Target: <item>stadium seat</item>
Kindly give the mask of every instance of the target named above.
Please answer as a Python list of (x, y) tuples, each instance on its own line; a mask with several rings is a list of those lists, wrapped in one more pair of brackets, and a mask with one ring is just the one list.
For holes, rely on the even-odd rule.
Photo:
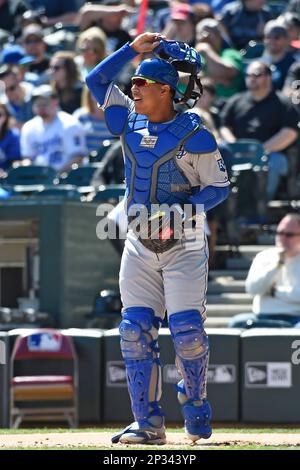
[(228, 212), (227, 230), (227, 234), (231, 244), (238, 246), (240, 243), (240, 230), (243, 225), (248, 226), (255, 224), (261, 225), (266, 222), (267, 208), (266, 188), (267, 178), (267, 158), (264, 153), (264, 149), (262, 145), (259, 141), (249, 139), (241, 139), (229, 145), (228, 146), (232, 154), (231, 161), (231, 166), (232, 174), (231, 178), (232, 188), (231, 193), (226, 203)]
[(113, 141), (108, 140), (104, 140), (98, 150), (94, 150), (89, 153), (89, 161), (90, 163), (94, 163), (101, 162), (106, 153), (111, 146)]
[(12, 194), (19, 194), (21, 193), (26, 194), (33, 193), (36, 191), (40, 191), (50, 186), (54, 185), (57, 178), (56, 171), (52, 167), (44, 166), (39, 166), (32, 165), (28, 166), (20, 166), (16, 168), (11, 169), (8, 173), (7, 177), (3, 180), (3, 187), (8, 190), (12, 191)]
[(53, 185), (56, 177), (57, 177), (56, 171), (52, 167), (44, 166), (39, 166), (32, 165), (28, 166), (20, 166), (16, 168), (11, 169), (5, 179), (5, 184), (10, 186), (21, 185), (33, 185), (37, 184), (42, 185)]
[(16, 339), (11, 358), (10, 392), (11, 397), (10, 408), (10, 426), (17, 429), (23, 420), (38, 421), (59, 421), (66, 420), (72, 428), (78, 426), (78, 366), (76, 353), (71, 338), (54, 329), (35, 329), (29, 332), (25, 332)]
[(35, 197), (56, 198), (60, 198), (74, 200), (81, 200), (82, 196), (77, 187), (73, 185), (57, 185), (50, 188), (46, 188), (34, 194)]
[(252, 139), (240, 139), (233, 143), (227, 144), (232, 154), (232, 167), (234, 170), (233, 166), (239, 165), (238, 170), (242, 170), (245, 164), (245, 169), (249, 169), (249, 165), (255, 166), (262, 167), (267, 164), (267, 158), (265, 155), (263, 145), (259, 141)]
[(88, 193), (94, 190), (92, 182), (93, 178), (95, 175), (96, 171), (101, 170), (102, 166), (100, 162), (84, 166), (80, 166), (76, 169), (72, 169), (65, 177), (60, 179), (60, 182), (64, 184), (76, 186), (80, 193)]

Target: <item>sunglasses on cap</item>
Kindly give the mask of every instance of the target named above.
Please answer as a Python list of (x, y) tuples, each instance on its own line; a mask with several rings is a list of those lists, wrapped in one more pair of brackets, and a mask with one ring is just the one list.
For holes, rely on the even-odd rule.
[(132, 86), (137, 85), (135, 86), (142, 87), (147, 87), (151, 85), (152, 84), (156, 84), (160, 82), (158, 82), (147, 78), (139, 77), (133, 77), (131, 80)]

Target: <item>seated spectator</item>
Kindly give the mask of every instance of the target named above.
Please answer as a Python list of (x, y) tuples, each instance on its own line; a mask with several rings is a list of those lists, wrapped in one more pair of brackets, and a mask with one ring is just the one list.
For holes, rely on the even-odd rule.
[(8, 31), (16, 36), (19, 36), (21, 32), (20, 25), (21, 27), (21, 20), (23, 13), (25, 13), (28, 8), (28, 3), (24, 0), (13, 0), (15, 1), (7, 0), (0, 0), (0, 29)]
[(21, 62), (22, 63), (29, 63), (33, 62), (34, 58), (33, 56), (28, 56), (25, 51), (21, 46), (17, 45), (6, 45), (1, 52), (0, 57), (0, 63), (3, 64), (13, 65), (17, 65)]
[(76, 58), (81, 71), (82, 79), (85, 79), (86, 75), (100, 62), (105, 58), (106, 54), (106, 35), (100, 28), (96, 27), (91, 27), (79, 35), (77, 43), (76, 48), (80, 55)]
[(272, 19), (271, 13), (265, 5), (265, 0), (240, 0), (227, 4), (221, 12), (221, 17), (222, 25), (225, 27), (226, 31), (232, 42), (233, 47), (237, 49), (241, 49), (246, 47), (250, 40), (261, 41), (263, 37), (263, 32), (264, 26), (268, 21)]
[(25, 122), (33, 117), (32, 104), (32, 93), (33, 89), (32, 85), (24, 82), (20, 82), (20, 78), (18, 70), (19, 69), (13, 68), (6, 64), (0, 68), (0, 84), (2, 81), (3, 93), (4, 91), (3, 97), (10, 114), (15, 120), (20, 129)]
[[(29, 71), (37, 74), (40, 76), (44, 76), (48, 70), (49, 66), (49, 58), (46, 54), (47, 45), (44, 40), (44, 35), (42, 27), (38, 24), (32, 24), (24, 28), (22, 38), (22, 44), (25, 50), (27, 55), (34, 57), (34, 61), (29, 65)], [(48, 78), (46, 76), (43, 81), (45, 82)]]
[(18, 76), (19, 80), (35, 85), (39, 85), (39, 79), (37, 74), (33, 73), (28, 70), (29, 65), (34, 61), (34, 57), (26, 55), (25, 50), (21, 46), (17, 45), (9, 45), (2, 50), (0, 62), (8, 65), (12, 68), (18, 69)]
[(266, 24), (264, 31), (264, 37), (265, 49), (262, 60), (271, 66), (272, 74), (272, 79), (274, 88), (280, 90), (283, 86), (290, 67), (296, 60), (295, 52), (289, 50), (289, 39), (288, 32), (285, 26), (280, 25), (277, 21), (271, 21)]
[(57, 23), (68, 24), (72, 24), (75, 20), (77, 16), (78, 4), (77, 0), (69, 0), (65, 1), (59, 0), (27, 0), (31, 8), (35, 10), (39, 9), (43, 9), (45, 17), (44, 20), (45, 23), (50, 26)]
[(232, 2), (232, 0), (190, 0), (189, 3), (193, 5), (193, 8), (202, 7), (209, 7), (212, 9), (213, 13), (217, 15), (220, 14), (225, 5)]
[(20, 151), (20, 137), (19, 130), (11, 126), (10, 119), (10, 115), (8, 110), (5, 104), (0, 102), (0, 175), (11, 166), (12, 163), (17, 160), (20, 160), (21, 156)]
[(48, 85), (42, 85), (34, 90), (34, 99), (33, 108), (36, 116), (25, 124), (22, 129), (21, 136), (21, 154), (24, 159), (29, 159), (33, 164), (51, 166), (60, 172), (68, 171), (74, 163), (80, 164), (87, 152), (84, 131), (80, 123), (71, 115), (59, 110), (58, 105), (58, 98), (54, 90)]
[(197, 41), (196, 48), (203, 58), (205, 75), (212, 79), (216, 85), (216, 93), (219, 98), (228, 98), (242, 89), (243, 81), (243, 65), (241, 53), (227, 46), (222, 34), (221, 29), (217, 21), (213, 19), (204, 19), (196, 26), (196, 35)]
[(287, 29), (288, 33), (289, 43), (290, 43), (299, 39), (300, 37), (300, 13), (298, 14), (290, 12), (286, 12), (283, 14), (279, 16), (277, 20), (281, 24)]
[(250, 268), (246, 281), (246, 291), (254, 296), (252, 309), (254, 313), (237, 315), (231, 321), (229, 325), (231, 327), (251, 328), (257, 326), (278, 326), (274, 321), (283, 321), (282, 326), (288, 325), (296, 327), (300, 327), (300, 287), (299, 283), (300, 273), (300, 214), (293, 213), (285, 216), (280, 222), (277, 228), (276, 235), (276, 243), (275, 247), (266, 249), (256, 255)]
[(83, 86), (82, 82), (79, 79), (79, 73), (76, 62), (74, 60), (74, 53), (67, 51), (60, 51), (55, 53), (51, 59), (50, 65), (50, 69), (52, 77), (52, 86), (55, 90), (58, 97), (61, 110), (71, 114), (81, 106), (81, 98)]
[(125, 16), (134, 12), (134, 9), (120, 1), (112, 0), (103, 0), (100, 5), (86, 4), (80, 9), (78, 19), (80, 25), (80, 29), (84, 30), (93, 26), (99, 26), (105, 33), (107, 37), (107, 49), (108, 53), (111, 53), (123, 46), (126, 42), (131, 41), (131, 37), (128, 32), (122, 29), (122, 21)]
[(172, 2), (169, 21), (167, 21), (162, 34), (165, 35), (168, 39), (182, 41), (192, 46), (196, 45), (195, 44), (195, 17), (191, 6), (185, 3)]
[(114, 139), (114, 137), (107, 128), (104, 116), (104, 111), (98, 107), (97, 103), (86, 86), (83, 91), (82, 98), (82, 108), (79, 109), (73, 114), (79, 121), (83, 126), (85, 131), (87, 147), (89, 153), (92, 151), (98, 151), (102, 144), (104, 140), (109, 140)]
[(272, 77), (270, 68), (261, 61), (253, 61), (248, 67), (246, 78), (247, 91), (240, 93), (229, 99), (224, 108), (221, 115), (222, 126), (220, 132), (223, 139), (229, 143), (234, 142), (238, 139), (255, 139), (263, 143), (265, 151), (268, 156), (268, 170), (267, 195), (269, 200), (274, 198), (281, 177), (286, 175), (288, 171), (288, 164), (285, 152), (290, 145), (298, 138), (298, 123), (299, 117), (296, 110), (287, 98), (272, 88)]

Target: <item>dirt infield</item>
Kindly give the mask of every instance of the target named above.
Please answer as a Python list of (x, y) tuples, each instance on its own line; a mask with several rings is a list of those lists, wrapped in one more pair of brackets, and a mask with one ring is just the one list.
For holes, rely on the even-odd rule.
[[(90, 447), (113, 448), (117, 450), (119, 445), (111, 445), (111, 433), (103, 432), (49, 433), (45, 434), (6, 434), (0, 436), (0, 449), (11, 448), (33, 448), (44, 447), (71, 448)], [(194, 446), (195, 450), (206, 447), (213, 446), (243, 446), (247, 445), (276, 446), (300, 446), (300, 434), (282, 433), (267, 434), (267, 433), (256, 434), (250, 433), (214, 433), (209, 440), (201, 440)], [(191, 445), (184, 433), (175, 432), (167, 434), (167, 447), (177, 449)]]

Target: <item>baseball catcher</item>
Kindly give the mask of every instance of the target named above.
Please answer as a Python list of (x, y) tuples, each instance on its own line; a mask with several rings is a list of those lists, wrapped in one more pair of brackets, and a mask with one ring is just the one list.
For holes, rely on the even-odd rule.
[[(161, 367), (157, 340), (159, 328), (166, 311), (176, 354), (176, 363), (182, 377), (178, 385), (178, 396), (185, 422), (186, 433), (192, 441), (211, 436), (211, 408), (206, 396), (206, 384), (209, 350), (209, 343), (204, 328), (208, 249), (203, 227), (206, 212), (228, 197), (229, 184), (225, 166), (212, 135), (203, 125), (199, 116), (190, 111), (178, 113), (173, 104), (177, 102), (186, 103), (197, 100), (201, 93), (201, 84), (197, 76), (202, 66), (199, 54), (186, 44), (167, 40), (158, 33), (143, 33), (99, 63), (87, 76), (87, 85), (104, 111), (107, 125), (111, 133), (121, 138), (124, 156), (126, 184), (126, 209), (130, 223), (120, 268), (120, 288), (123, 307), (120, 327), (121, 349), (125, 364), (134, 422), (113, 437), (112, 442), (152, 444), (162, 444), (166, 442), (164, 415), (159, 403), (161, 395)], [(126, 64), (141, 53), (153, 53), (153, 57), (142, 61), (132, 77), (132, 99), (125, 95), (114, 83), (115, 78)], [(178, 90), (179, 70), (189, 75), (186, 91), (181, 95)]]

